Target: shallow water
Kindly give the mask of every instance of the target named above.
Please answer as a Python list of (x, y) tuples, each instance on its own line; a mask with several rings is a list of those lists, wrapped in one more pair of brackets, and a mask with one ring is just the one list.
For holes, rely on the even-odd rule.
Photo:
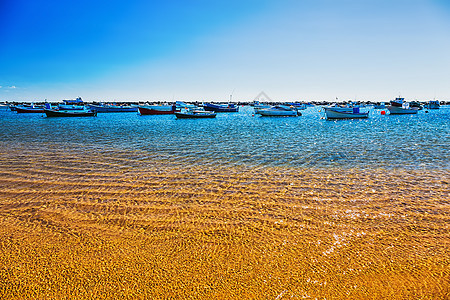
[(379, 110), (372, 109), (368, 120), (348, 120), (328, 121), (324, 119), (319, 106), (302, 111), (303, 116), (294, 118), (272, 118), (253, 116), (253, 107), (241, 107), (240, 113), (219, 114), (216, 119), (194, 120), (179, 120), (172, 116), (140, 116), (134, 113), (99, 114), (97, 118), (46, 118), (39, 114), (18, 114), (6, 111), (0, 112), (1, 129), (0, 136), (0, 148), (12, 150), (30, 150), (44, 153), (50, 149), (84, 156), (94, 152), (101, 152), (113, 159), (120, 152), (125, 155), (123, 163), (131, 165), (144, 162), (162, 162), (189, 167), (198, 165), (221, 166), (268, 167), (368, 169), (378, 168), (425, 169), (448, 169), (450, 165), (450, 107), (445, 106), (438, 110), (421, 111), (416, 115), (382, 116)]
[(102, 114), (95, 118), (45, 118), (40, 115), (20, 115), (10, 112), (0, 112), (0, 275), (0, 299), (37, 298), (115, 299), (120, 298), (153, 299), (184, 298), (217, 299), (315, 298), (320, 299), (441, 299), (448, 295), (449, 245), (449, 108), (411, 116), (381, 116), (379, 111), (373, 111), (370, 120), (323, 121), (317, 108), (309, 109), (299, 118), (266, 118), (252, 116), (252, 108), (246, 107), (238, 114), (221, 114), (213, 120), (178, 120), (173, 116), (141, 116), (131, 113)]

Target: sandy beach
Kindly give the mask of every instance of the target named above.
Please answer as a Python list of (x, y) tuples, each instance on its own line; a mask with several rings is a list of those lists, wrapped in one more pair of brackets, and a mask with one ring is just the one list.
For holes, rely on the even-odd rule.
[(97, 153), (76, 157), (58, 152), (10, 151), (3, 149), (0, 155), (0, 299), (288, 299), (444, 299), (449, 297), (450, 261), (449, 198), (448, 171), (392, 170), (380, 169), (370, 170), (219, 167), (212, 166), (183, 168), (182, 164), (177, 165), (154, 161), (132, 166), (121, 152), (106, 157)]

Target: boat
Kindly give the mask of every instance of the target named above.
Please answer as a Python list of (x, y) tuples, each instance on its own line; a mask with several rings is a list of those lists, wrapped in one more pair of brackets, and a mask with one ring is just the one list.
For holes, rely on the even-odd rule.
[(59, 104), (58, 107), (61, 110), (84, 110), (85, 108), (83, 100), (82, 101), (81, 97), (78, 97), (74, 100), (63, 100), (63, 104)]
[(383, 102), (379, 103), (377, 103), (373, 105), (373, 108), (376, 109), (385, 109), (386, 107), (385, 103)]
[(239, 111), (239, 107), (235, 104), (233, 103), (223, 104), (207, 103), (203, 103), (203, 107), (206, 111), (223, 112), (237, 112)]
[(127, 105), (107, 104), (102, 104), (98, 105), (92, 104), (88, 104), (87, 107), (92, 110), (96, 110), (99, 113), (106, 113), (127, 112), (137, 112), (139, 107), (135, 106)]
[(44, 108), (40, 106), (36, 106), (32, 105), (30, 106), (15, 106), (15, 111), (18, 113), (42, 113), (44, 112)]
[(255, 113), (255, 114), (259, 114), (259, 111), (263, 109), (266, 109), (271, 107), (271, 105), (267, 104), (263, 104), (258, 101), (255, 101), (250, 105), (253, 106)]
[(368, 118), (369, 112), (360, 112), (360, 111), (359, 107), (348, 108), (338, 107), (323, 107), (325, 111), (326, 117), (326, 119), (359, 119)]
[(198, 110), (200, 109), (197, 105), (193, 104), (186, 103), (182, 101), (176, 101), (175, 103), (176, 107), (176, 111), (180, 111), (184, 109), (185, 110)]
[(162, 115), (173, 114), (176, 110), (176, 105), (139, 105), (138, 108), (140, 115)]
[(258, 114), (259, 113), (261, 116), (290, 116), (294, 117), (302, 115), (301, 114), (301, 113), (291, 106), (281, 105), (277, 105), (269, 108), (259, 110)]
[(418, 110), (422, 110), (423, 108), (421, 103), (417, 101), (413, 101), (409, 102), (409, 107), (412, 108), (417, 108)]
[(45, 113), (47, 117), (82, 117), (97, 116), (97, 111), (89, 109), (82, 109), (84, 110), (76, 109), (63, 110), (59, 109), (52, 109), (50, 105), (47, 103), (43, 113)]
[(389, 111), (391, 115), (402, 114), (417, 114), (418, 110), (419, 110), (417, 107), (411, 108), (408, 103), (404, 101), (404, 98), (397, 98), (394, 100), (390, 100), (390, 105), (386, 107)]
[(44, 109), (44, 113), (45, 113), (47, 117), (80, 117), (97, 116), (97, 112), (94, 110), (68, 110), (48, 109)]
[(439, 109), (440, 107), (440, 102), (437, 100), (430, 100), (429, 102), (425, 104), (425, 107), (429, 109)]
[(288, 102), (287, 105), (295, 107), (298, 110), (305, 110), (307, 108), (306, 104), (298, 102)]
[(215, 118), (217, 114), (218, 113), (211, 111), (207, 111), (198, 109), (196, 110), (187, 110), (176, 112), (175, 113), (176, 117), (185, 119), (188, 118)]

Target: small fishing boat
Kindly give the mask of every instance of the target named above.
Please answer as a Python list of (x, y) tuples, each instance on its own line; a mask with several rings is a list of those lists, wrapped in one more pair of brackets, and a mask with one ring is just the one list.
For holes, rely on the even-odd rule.
[(176, 110), (176, 105), (139, 105), (138, 108), (140, 115), (162, 115), (173, 114)]
[(385, 109), (386, 107), (385, 103), (383, 102), (379, 103), (377, 103), (373, 105), (373, 108), (376, 109)]
[(32, 105), (30, 106), (15, 106), (15, 111), (18, 113), (42, 113), (44, 112), (44, 108), (40, 106), (36, 106)]
[(390, 100), (390, 105), (386, 107), (389, 111), (391, 115), (404, 114), (417, 114), (417, 113), (419, 109), (416, 107), (411, 108), (408, 103), (404, 101), (404, 98), (397, 98), (394, 100)]
[(97, 116), (97, 111), (89, 109), (82, 109), (84, 110), (76, 109), (68, 110), (52, 109), (50, 104), (46, 103), (46, 108), (44, 109), (44, 113), (45, 113), (47, 117), (82, 117)]
[(425, 107), (429, 109), (439, 109), (440, 107), (440, 102), (437, 100), (430, 100), (429, 102), (425, 104)]
[(63, 100), (63, 104), (59, 104), (58, 106), (59, 110), (84, 110), (85, 108), (84, 103), (81, 97), (78, 97), (74, 100)]
[(176, 104), (176, 111), (181, 111), (182, 109), (191, 110), (197, 110), (199, 109), (197, 105), (186, 103), (182, 101), (176, 101), (175, 106)]
[(192, 118), (215, 118), (217, 114), (216, 112), (210, 111), (205, 111), (204, 109), (196, 108), (194, 109), (184, 109), (181, 111), (176, 111), (175, 114), (177, 118), (183, 118), (181, 119)]
[(259, 101), (255, 101), (250, 105), (253, 106), (255, 113), (255, 114), (259, 114), (259, 111), (263, 109), (266, 109), (271, 107), (271, 105), (267, 104), (260, 103)]
[(44, 113), (45, 113), (47, 117), (82, 117), (97, 116), (97, 112), (96, 111), (88, 110), (64, 110), (48, 109), (44, 109)]
[(262, 116), (285, 116), (283, 117), (290, 116), (292, 117), (301, 116), (301, 113), (296, 109), (292, 106), (281, 105), (277, 105), (269, 108), (259, 110), (258, 113)]
[(235, 104), (233, 103), (223, 104), (207, 103), (203, 103), (203, 107), (206, 111), (223, 112), (237, 112), (239, 111), (239, 107)]
[(359, 107), (348, 108), (336, 107), (323, 107), (325, 111), (326, 117), (326, 119), (359, 119), (368, 118), (369, 112), (360, 112)]
[(99, 113), (107, 113), (128, 112), (137, 112), (139, 107), (135, 106), (127, 105), (107, 104), (102, 104), (98, 105), (92, 104), (87, 104), (88, 108), (92, 110), (96, 110)]
[(292, 106), (298, 110), (305, 110), (307, 108), (306, 104), (298, 102), (288, 102), (287, 105)]
[(421, 103), (417, 101), (413, 101), (409, 102), (409, 107), (412, 108), (417, 108), (417, 110), (422, 110), (423, 108)]

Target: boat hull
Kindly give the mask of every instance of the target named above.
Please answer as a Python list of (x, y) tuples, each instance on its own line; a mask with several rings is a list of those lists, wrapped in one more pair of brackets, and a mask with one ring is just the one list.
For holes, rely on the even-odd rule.
[(418, 110), (417, 108), (406, 108), (390, 105), (392, 106), (388, 106), (387, 108), (389, 111), (391, 115), (411, 114), (417, 114)]
[(90, 111), (92, 110), (86, 111), (74, 110), (64, 111), (52, 110), (44, 109), (44, 111), (47, 117), (83, 117), (96, 116), (98, 112), (94, 111)]
[(26, 108), (16, 107), (15, 110), (17, 113), (44, 113), (44, 109), (40, 108)]
[(141, 115), (165, 115), (172, 114), (176, 111), (176, 107), (172, 105), (155, 105), (153, 106), (138, 106), (138, 110)]
[(196, 118), (194, 119), (201, 118), (215, 118), (217, 114), (214, 112), (175, 112), (176, 117), (182, 119), (191, 119)]

